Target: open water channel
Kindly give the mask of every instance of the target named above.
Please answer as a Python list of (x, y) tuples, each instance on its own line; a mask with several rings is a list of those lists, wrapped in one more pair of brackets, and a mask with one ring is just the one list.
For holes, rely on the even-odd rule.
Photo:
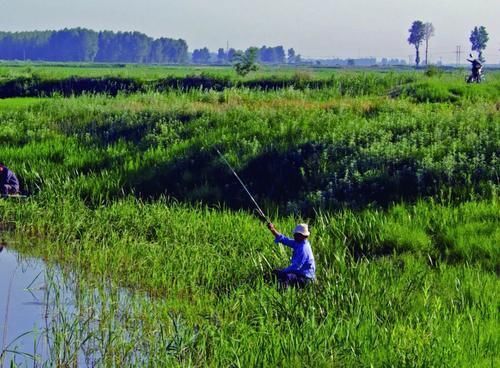
[[(100, 366), (109, 341), (120, 341), (130, 344), (132, 338), (137, 339), (141, 333), (130, 314), (137, 305), (144, 305), (148, 303), (146, 296), (137, 296), (127, 290), (109, 285), (91, 286), (82, 282), (74, 273), (64, 271), (56, 265), (50, 265), (40, 259), (23, 256), (11, 248), (2, 244), (0, 254), (0, 367), (14, 366), (19, 367), (68, 366), (89, 367)], [(141, 360), (141, 351), (131, 348), (132, 353), (127, 358), (128, 363)], [(118, 327), (126, 324), (134, 330), (133, 335), (126, 329)]]
[(2, 356), (1, 362), (6, 365), (15, 362), (19, 363), (37, 355), (42, 359), (47, 356), (47, 345), (41, 337), (42, 331), (46, 330), (48, 321), (48, 307), (46, 291), (46, 268), (43, 261), (35, 258), (24, 258), (14, 251), (0, 244), (0, 345)]

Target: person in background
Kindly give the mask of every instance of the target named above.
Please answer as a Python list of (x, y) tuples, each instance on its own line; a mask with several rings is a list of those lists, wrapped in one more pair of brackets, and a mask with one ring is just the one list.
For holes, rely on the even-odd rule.
[(476, 79), (480, 76), (481, 72), (482, 65), (480, 61), (476, 58), (475, 59), (471, 53), (469, 56), (471, 58), (466, 60), (473, 64), (471, 65), (472, 69), (472, 76), (475, 80)]
[(19, 194), (19, 182), (15, 174), (8, 168), (2, 163), (0, 163), (0, 195), (5, 196), (12, 194)]
[(278, 232), (272, 223), (268, 223), (268, 228), (275, 237), (275, 243), (280, 243), (292, 248), (293, 251), (290, 266), (280, 270), (275, 270), (273, 271), (282, 287), (294, 286), (295, 287), (303, 287), (315, 280), (315, 262), (311, 246), (308, 240), (310, 233), (307, 224), (298, 224), (295, 228), (293, 234), (293, 239), (291, 239)]

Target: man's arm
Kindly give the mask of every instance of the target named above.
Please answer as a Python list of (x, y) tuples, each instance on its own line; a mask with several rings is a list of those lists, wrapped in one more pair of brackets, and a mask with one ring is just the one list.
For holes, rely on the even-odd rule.
[(278, 237), (280, 234), (276, 229), (272, 223), (268, 223), (268, 228), (275, 237)]
[(289, 247), (294, 248), (295, 244), (294, 240), (287, 237), (283, 235), (278, 231), (276, 229), (272, 223), (268, 223), (268, 228), (275, 237), (275, 243), (281, 243)]

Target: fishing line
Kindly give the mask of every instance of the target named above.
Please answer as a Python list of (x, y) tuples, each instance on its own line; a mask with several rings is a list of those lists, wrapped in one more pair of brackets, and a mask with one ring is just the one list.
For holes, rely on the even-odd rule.
[(247, 187), (232, 167), (226, 159), (218, 149), (216, 147), (216, 150), (219, 155), (232, 172), (250, 198), (254, 204), (256, 208), (258, 213), (267, 223), (271, 222), (267, 217), (254, 198), (250, 192)]

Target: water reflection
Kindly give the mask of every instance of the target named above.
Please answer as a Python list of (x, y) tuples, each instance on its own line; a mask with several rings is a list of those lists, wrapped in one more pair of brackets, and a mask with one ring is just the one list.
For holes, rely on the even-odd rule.
[(0, 366), (32, 367), (63, 366), (93, 367), (98, 366), (140, 366), (157, 365), (161, 366), (191, 362), (194, 356), (199, 356), (197, 349), (200, 333), (198, 326), (188, 326), (180, 315), (170, 312), (164, 305), (165, 300), (157, 299), (153, 300), (146, 295), (118, 287), (109, 280), (92, 280), (82, 273), (69, 272), (58, 266), (44, 263), (41, 259), (23, 257), (9, 247), (2, 247), (0, 254)]
[[(125, 290), (107, 285), (97, 288), (89, 285), (77, 278), (74, 273), (66, 273), (57, 266), (45, 264), (42, 260), (23, 256), (2, 244), (0, 251), (0, 366), (44, 366), (48, 363), (55, 366), (67, 366), (92, 367), (98, 365), (103, 356), (101, 351), (105, 344), (100, 340), (107, 335), (116, 336), (116, 331), (109, 330), (112, 325), (128, 318), (125, 309), (129, 307), (130, 293)], [(102, 328), (101, 324), (103, 316), (109, 325)], [(121, 339), (127, 339), (126, 335), (122, 334)]]
[(36, 354), (35, 348), (40, 350), (41, 355), (44, 349), (44, 345), (33, 346), (34, 338), (29, 332), (40, 331), (44, 327), (43, 278), (38, 278), (44, 270), (44, 265), (42, 261), (31, 258), (24, 259), (15, 252), (7, 248), (3, 243), (0, 247), (0, 339), (3, 362), (18, 361), (15, 357), (17, 351), (23, 352), (25, 356)]

